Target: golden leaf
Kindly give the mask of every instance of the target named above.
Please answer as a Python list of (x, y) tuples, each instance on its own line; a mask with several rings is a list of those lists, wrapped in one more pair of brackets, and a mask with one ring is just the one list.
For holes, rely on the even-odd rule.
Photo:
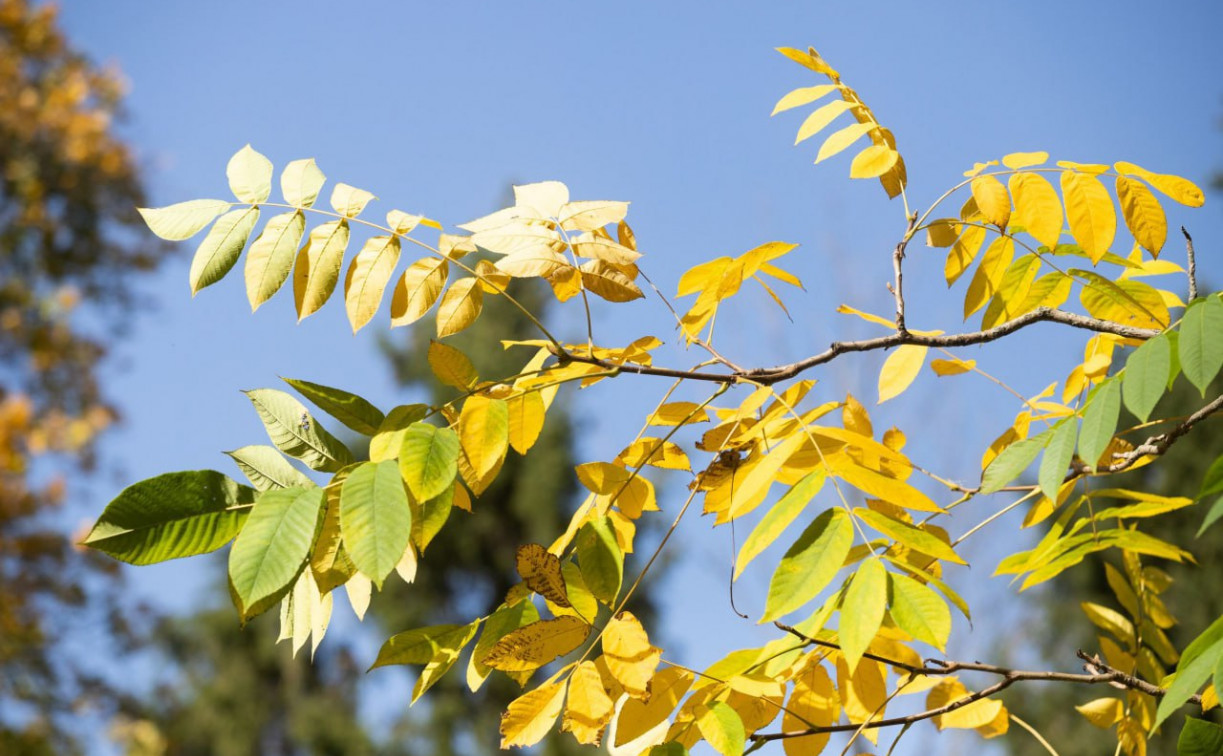
[(877, 128), (876, 124), (870, 122), (866, 123), (856, 123), (845, 127), (835, 132), (822, 144), (815, 160), (817, 164), (840, 153), (864, 135), (873, 129)]
[(1051, 248), (1055, 247), (1060, 237), (1063, 224), (1063, 214), (1061, 204), (1056, 191), (1047, 179), (1036, 173), (1018, 173), (1011, 176), (1008, 182), (1015, 206), (1014, 219), (1016, 224), (1024, 227), (1031, 236), (1041, 243)]
[(558, 181), (545, 181), (523, 185), (514, 185), (515, 207), (529, 207), (536, 211), (539, 216), (550, 218), (560, 216), (562, 206), (569, 202), (569, 191), (565, 184)]
[(1002, 164), (1008, 168), (1017, 169), (1042, 164), (1046, 162), (1049, 156), (1047, 152), (1041, 151), (1034, 152), (1020, 152), (1008, 154), (1002, 158)]
[(528, 692), (510, 703), (501, 720), (500, 731), (502, 738), (500, 746), (503, 750), (512, 746), (528, 747), (536, 744), (546, 736), (553, 726), (562, 709), (566, 687), (566, 680), (544, 685)]
[(919, 374), (928, 350), (926, 346), (907, 344), (898, 347), (885, 361), (878, 379), (879, 400), (880, 404), (904, 392)]
[(1001, 228), (1005, 228), (1010, 220), (1011, 210), (1011, 200), (1006, 188), (994, 175), (985, 174), (976, 176), (972, 180), (970, 186), (973, 197), (986, 222), (990, 223)]
[(691, 470), (690, 462), (679, 446), (669, 441), (664, 442), (659, 439), (646, 437), (639, 439), (623, 450), (616, 458), (629, 467), (636, 467), (646, 464), (665, 469), (686, 470)]
[[(782, 721), (782, 732), (806, 731), (811, 726), (827, 726), (833, 724), (840, 716), (840, 699), (828, 672), (819, 663), (809, 663), (806, 669), (795, 678), (794, 687)], [(801, 737), (788, 738), (782, 742), (787, 756), (800, 756), (820, 753), (830, 738), (828, 732)]]
[(972, 370), (976, 364), (975, 360), (965, 360), (958, 358), (954, 358), (949, 360), (937, 359), (931, 361), (930, 365), (934, 372), (941, 377), (961, 374)]
[(578, 648), (589, 635), (590, 625), (579, 617), (563, 616), (558, 618), (534, 622), (511, 632), (498, 641), (480, 661), (486, 666), (509, 672), (532, 671)]
[(645, 630), (633, 614), (623, 610), (609, 621), (602, 637), (602, 648), (609, 671), (631, 697), (646, 700), (650, 693), (649, 686), (661, 657), (661, 650), (650, 644)]
[(875, 144), (864, 149), (855, 156), (851, 164), (850, 177), (855, 179), (872, 178), (880, 176), (891, 170), (896, 164), (899, 158), (899, 152), (885, 145)]
[(442, 298), (437, 315), (437, 334), (440, 339), (463, 330), (473, 323), (481, 313), (483, 304), (483, 293), (476, 278), (468, 277), (457, 280), (451, 285)]
[(626, 700), (617, 717), (616, 728), (615, 747), (632, 741), (648, 732), (666, 720), (692, 685), (693, 679), (692, 673), (673, 667), (668, 667), (659, 671), (654, 677), (650, 685), (650, 697), (645, 700), (630, 698)]
[[(981, 699), (933, 718), (939, 730), (950, 728), (965, 729), (973, 729), (990, 725), (1004, 708), (1002, 702), (989, 699)], [(971, 694), (955, 677), (945, 679), (928, 692), (926, 700), (926, 709), (938, 708), (967, 697)]]
[(508, 445), (508, 411), (505, 401), (472, 394), (465, 400), (458, 421), (458, 431), (463, 452), (477, 477), (483, 479), (504, 460)]
[(528, 391), (505, 399), (509, 415), (509, 444), (520, 454), (525, 454), (534, 445), (542, 430), (545, 419), (545, 411), (544, 400), (539, 391)]
[(400, 326), (412, 323), (428, 312), (440, 295), (448, 276), (448, 261), (444, 258), (429, 257), (418, 260), (407, 268), (394, 289), (391, 306), (392, 326)]
[(570, 679), (568, 695), (561, 730), (572, 732), (579, 743), (596, 745), (600, 742), (602, 731), (611, 720), (614, 712), (614, 703), (605, 689), (602, 678), (594, 662), (584, 660), (575, 670)]
[(1061, 173), (1061, 185), (1071, 232), (1075, 239), (1095, 264), (1099, 262), (1109, 250), (1115, 236), (1116, 218), (1111, 198), (1102, 183), (1093, 175), (1071, 171)]
[(441, 383), (463, 390), (469, 389), (476, 384), (478, 376), (474, 367), (470, 360), (461, 350), (441, 342), (431, 340), (427, 354), (427, 360), (434, 375)]
[(1136, 242), (1151, 253), (1153, 257), (1157, 257), (1167, 238), (1167, 224), (1165, 214), (1157, 199), (1145, 185), (1136, 180), (1118, 176), (1116, 182), (1116, 189), (1125, 222)]

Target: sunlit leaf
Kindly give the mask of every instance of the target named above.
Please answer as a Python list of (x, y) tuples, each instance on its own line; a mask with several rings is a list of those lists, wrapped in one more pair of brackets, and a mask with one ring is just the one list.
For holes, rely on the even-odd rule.
[(358, 569), (370, 579), (381, 590), (383, 580), (396, 566), (408, 545), (412, 522), (411, 512), (396, 461), (385, 460), (377, 463), (369, 462), (357, 466), (344, 480), (341, 492), (340, 521), (346, 550)]
[(247, 144), (232, 157), (228, 163), (226, 172), (230, 187), (236, 197), (244, 203), (255, 204), (265, 202), (270, 195), (273, 165), (267, 158)]
[(516, 569), (529, 589), (561, 607), (568, 607), (570, 604), (559, 558), (539, 544), (525, 544), (517, 549), (515, 557)]
[(82, 543), (127, 563), (141, 565), (213, 551), (231, 540), (243, 526), (256, 495), (254, 490), (236, 483), (219, 472), (203, 470), (165, 474), (136, 483), (126, 488), (108, 504)]
[(856, 123), (845, 127), (833, 133), (820, 147), (815, 162), (819, 163), (840, 153), (864, 135), (873, 129), (878, 128), (876, 124), (870, 123)]
[(189, 275), (190, 286), (193, 295), (201, 289), (218, 281), (225, 276), (237, 261), (260, 215), (258, 207), (250, 207), (232, 211), (221, 216), (212, 227), (199, 246), (193, 258)]
[(995, 176), (988, 174), (983, 174), (972, 178), (970, 185), (972, 195), (985, 221), (1001, 228), (1006, 228), (1011, 215), (1011, 200), (1006, 187)]
[(1001, 161), (1004, 166), (1013, 170), (1042, 164), (1047, 162), (1049, 156), (1047, 152), (1043, 151), (1038, 151), (1034, 152), (1018, 152), (1009, 154), (1003, 157)]
[(252, 244), (246, 258), (245, 279), (248, 297), (253, 311), (280, 289), (292, 269), (295, 256), (305, 228), (305, 218), (300, 210), (271, 217), (260, 235)]
[(502, 737), (500, 746), (503, 750), (513, 746), (526, 747), (534, 745), (544, 738), (552, 728), (562, 709), (567, 680), (543, 685), (524, 694), (510, 703), (501, 720), (500, 732)]
[(787, 551), (772, 576), (762, 622), (770, 621), (796, 610), (813, 599), (829, 584), (843, 564), (853, 542), (853, 527), (847, 515), (840, 508), (826, 510), (815, 519)]
[(743, 721), (737, 712), (725, 702), (714, 701), (703, 707), (698, 707), (697, 725), (703, 738), (722, 756), (740, 756), (744, 751), (746, 735)]
[(875, 510), (860, 507), (854, 509), (852, 513), (871, 527), (913, 550), (941, 560), (963, 565), (967, 563), (956, 553), (952, 547), (932, 533), (894, 518)]
[(345, 301), (347, 314), (354, 333), (367, 324), (380, 307), (383, 294), (398, 262), (400, 251), (399, 238), (392, 236), (376, 236), (367, 240), (362, 249), (351, 262), (345, 280)]
[(1049, 181), (1039, 174), (1031, 173), (1017, 173), (1012, 175), (1008, 181), (1010, 192), (1014, 200), (1014, 224), (1024, 227), (1028, 233), (1040, 243), (1052, 247), (1056, 245), (1060, 237), (1063, 226), (1063, 216), (1062, 207), (1056, 191)]
[(850, 103), (844, 100), (834, 100), (816, 109), (804, 120), (799, 129), (795, 141), (796, 145), (813, 136), (832, 122), (836, 117), (850, 109)]
[(878, 631), (886, 609), (888, 574), (881, 559), (868, 558), (861, 564), (849, 583), (841, 608), (839, 634), (841, 649), (849, 668), (853, 670)]
[(782, 97), (775, 106), (771, 114), (772, 115), (809, 104), (821, 98), (835, 90), (837, 86), (833, 84), (827, 84), (800, 88), (793, 90)]
[(213, 222), (219, 215), (230, 207), (231, 203), (224, 200), (210, 200), (205, 199), (188, 201), (161, 208), (137, 208), (140, 214), (152, 232), (164, 240), (177, 241), (188, 239)]
[(930, 588), (907, 576), (889, 572), (888, 580), (890, 612), (897, 625), (916, 639), (943, 650), (951, 630), (951, 615), (946, 603)]
[(1141, 182), (1118, 175), (1116, 182), (1116, 191), (1122, 210), (1124, 220), (1135, 241), (1154, 256), (1158, 256), (1166, 240), (1167, 232), (1167, 223), (1162, 207), (1151, 191)]
[(294, 288), (295, 302), (299, 321), (315, 312), (322, 307), (334, 291), (350, 236), (350, 231), (347, 219), (323, 224), (311, 231), (306, 242), (297, 254), (294, 272)]
[(437, 317), (437, 336), (441, 338), (460, 332), (472, 324), (479, 316), (483, 307), (483, 291), (478, 285), (478, 279), (471, 277), (456, 280), (448, 289), (440, 302)]
[(569, 680), (569, 687), (561, 730), (572, 732), (579, 743), (594, 745), (599, 743), (603, 730), (611, 721), (614, 711), (614, 702), (608, 695), (604, 687), (602, 677), (596, 665), (590, 661), (583, 661), (575, 669)]
[(590, 521), (581, 527), (575, 539), (577, 555), (582, 575), (591, 592), (602, 602), (610, 605), (619, 593), (623, 577), (623, 563), (624, 557), (613, 528), (608, 518), (604, 517)]
[(822, 487), (826, 478), (824, 470), (820, 468), (806, 476), (787, 491), (777, 503), (773, 505), (745, 540), (737, 556), (733, 575), (733, 579), (737, 579), (744, 569), (757, 555), (770, 546), (804, 509)]
[(377, 198), (369, 192), (357, 188), (344, 183), (339, 183), (333, 189), (330, 201), (332, 208), (341, 215), (349, 219), (357, 217), (371, 200)]
[(1078, 428), (1077, 417), (1071, 416), (1060, 421), (1054, 428), (1044, 453), (1038, 474), (1038, 480), (1041, 491), (1051, 500), (1057, 500), (1059, 490), (1068, 470), (1076, 444)]
[(445, 258), (427, 257), (412, 263), (404, 272), (393, 291), (391, 308), (392, 326), (400, 326), (412, 323), (427, 313), (442, 293), (449, 271), (448, 262)]
[(287, 393), (272, 389), (258, 389), (245, 392), (257, 411), (273, 444), (286, 454), (300, 460), (313, 469), (328, 472), (334, 472), (352, 461), (352, 456), (347, 447), (318, 424), (311, 416), (304, 405)]
[(440, 494), (453, 483), (457, 474), (458, 457), (460, 453), (460, 443), (458, 435), (450, 428), (438, 428), (423, 422), (413, 422), (403, 435), (399, 453), (399, 463), (401, 474), (413, 496), (420, 501), (428, 500)]
[(1110, 248), (1116, 233), (1116, 214), (1107, 190), (1095, 176), (1074, 171), (1064, 171), (1061, 175), (1061, 185), (1071, 232), (1075, 239), (1094, 263), (1098, 262)]
[(508, 672), (527, 671), (535, 670), (578, 648), (589, 636), (591, 627), (585, 620), (572, 616), (564, 616), (556, 618), (538, 621), (511, 631), (490, 648), (481, 661), (486, 666)]
[(283, 380), (320, 408), (352, 430), (367, 436), (375, 434), (385, 418), (383, 413), (363, 398), (344, 390), (297, 379), (283, 378)]
[(259, 494), (244, 526), (236, 538), (229, 557), (229, 581), (240, 603), (240, 610), (244, 617), (251, 617), (267, 609), (287, 593), (300, 570), (306, 562), (319, 523), (324, 497), (322, 488), (280, 488)]
[(879, 400), (880, 404), (904, 392), (919, 374), (929, 348), (921, 345), (904, 344), (900, 346), (885, 360), (878, 379)]
[(312, 206), (325, 182), (325, 176), (318, 167), (314, 159), (293, 160), (286, 166), (281, 175), (281, 190), (286, 203), (295, 207), (308, 208)]
[(1119, 173), (1135, 175), (1145, 180), (1158, 190), (1179, 203), (1191, 207), (1199, 207), (1203, 205), (1205, 199), (1203, 191), (1192, 182), (1179, 176), (1167, 174), (1156, 174), (1134, 164), (1122, 161), (1115, 163), (1115, 168)]
[(508, 408), (504, 401), (473, 394), (464, 401), (458, 423), (458, 432), (463, 453), (478, 477), (483, 478), (504, 460), (508, 446)]
[(1079, 455), (1086, 464), (1096, 466), (1112, 439), (1120, 416), (1121, 396), (1121, 378), (1114, 377), (1102, 382), (1096, 390), (1083, 414), (1083, 419), (1078, 441)]
[(309, 486), (313, 484), (311, 480), (286, 460), (278, 450), (269, 446), (251, 445), (225, 453), (232, 458), (256, 489), (261, 491), (276, 488), (285, 488), (295, 486)]
[(561, 228), (566, 230), (591, 231), (601, 228), (609, 224), (618, 223), (624, 219), (628, 210), (628, 202), (597, 200), (595, 201), (576, 201), (567, 203), (560, 209), (558, 217)]

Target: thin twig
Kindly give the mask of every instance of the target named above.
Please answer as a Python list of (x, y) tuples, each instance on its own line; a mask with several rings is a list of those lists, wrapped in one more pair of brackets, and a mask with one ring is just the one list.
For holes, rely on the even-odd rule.
[(895, 322), (897, 333), (907, 333), (905, 322), (905, 304), (903, 294), (903, 279), (902, 264), (905, 254), (907, 244), (910, 239), (918, 217), (915, 212), (908, 217), (908, 224), (902, 240), (897, 244), (893, 253), (894, 281), (894, 286), (890, 288), (894, 296), (896, 304), (896, 313)]
[(1181, 226), (1181, 231), (1186, 240), (1187, 254), (1188, 299), (1191, 302), (1198, 297), (1196, 277), (1196, 263), (1195, 252), (1192, 238), (1184, 226)]
[(1140, 457), (1162, 455), (1180, 438), (1190, 431), (1194, 426), (1223, 409), (1223, 395), (1220, 395), (1184, 420), (1168, 432), (1150, 437), (1132, 450), (1114, 455), (1118, 460), (1101, 472), (1111, 473), (1120, 472), (1135, 464)]
[[(967, 671), (997, 675), (1003, 678), (989, 686), (943, 706), (908, 715), (856, 724), (817, 726), (795, 731), (755, 734), (749, 738), (755, 742), (765, 742), (806, 736), (823, 733), (856, 731), (862, 728), (877, 728), (903, 726), (942, 715), (992, 696), (1017, 682), (1032, 681), (1053, 681), (1093, 685), (1106, 684), (1123, 689), (1138, 691), (1158, 699), (1167, 695), (1165, 689), (1110, 666), (1097, 656), (1089, 655), (1080, 650), (1076, 654), (1084, 663), (1085, 673), (1073, 673), (1019, 670), (984, 663), (927, 659), (921, 667), (865, 652), (862, 656), (904, 670), (914, 676), (944, 676)], [(839, 649), (839, 645), (807, 636), (794, 628), (780, 623), (774, 623), (778, 628), (799, 638), (811, 645)], [(1193, 695), (1185, 702), (1201, 706), (1201, 695)]]

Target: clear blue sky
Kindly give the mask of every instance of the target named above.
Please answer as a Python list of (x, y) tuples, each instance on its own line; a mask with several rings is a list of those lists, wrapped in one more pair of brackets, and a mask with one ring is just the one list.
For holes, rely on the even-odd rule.
[[(814, 45), (894, 132), (909, 167), (911, 201), (920, 208), (974, 163), (1019, 150), (1048, 150), (1054, 158), (1096, 163), (1124, 160), (1205, 183), (1223, 165), (1221, 7), (1217, 2), (1107, 2), (646, 3), (144, 2), (65, 2), (61, 16), (71, 38), (96, 59), (119, 65), (132, 84), (125, 130), (140, 152), (156, 206), (198, 197), (227, 197), (224, 163), (248, 141), (282, 167), (290, 159), (315, 156), (328, 176), (379, 194), (375, 215), (395, 206), (455, 225), (496, 208), (510, 184), (560, 178), (578, 198), (628, 200), (647, 272), (669, 293), (687, 266), (775, 239), (802, 244), (790, 261), (809, 291), (788, 296), (796, 322), (792, 327), (758, 296), (744, 296), (721, 326), (721, 347), (741, 363), (774, 364), (811, 354), (833, 339), (867, 335), (867, 328), (832, 312), (840, 302), (886, 313), (891, 249), (904, 227), (903, 212), (871, 182), (849, 182), (847, 156), (812, 167), (817, 142), (791, 147), (801, 114), (767, 117), (780, 94), (817, 81), (771, 49)], [(111, 392), (124, 411), (125, 425), (106, 440), (107, 457), (123, 474), (92, 485), (94, 514), (122, 484), (169, 470), (229, 466), (219, 451), (261, 441), (264, 433), (239, 389), (273, 385), (283, 374), (350, 388), (387, 407), (401, 400), (376, 350), (374, 331), (387, 325), (386, 311), (354, 339), (337, 301), (301, 325), (293, 325), (291, 296), (283, 292), (252, 317), (237, 275), (191, 299), (186, 287), (190, 242), (146, 290), (156, 311), (140, 318), (109, 370)], [(909, 429), (912, 457), (954, 476), (970, 478), (981, 448), (1007, 424), (1016, 407), (994, 387), (923, 379), (905, 398), (876, 410), (876, 426)], [(685, 622), (726, 629), (720, 649), (754, 641), (751, 622), (735, 620), (724, 598), (729, 536), (694, 518), (682, 531), (691, 553), (675, 571), (668, 588), (687, 598), (667, 630), (697, 666), (717, 650), (679, 635)], [(1044, 328), (973, 357), (1031, 394), (1075, 363), (1082, 344)], [(582, 459), (610, 459), (636, 430), (634, 413), (600, 411), (606, 402), (644, 409), (666, 386), (634, 381), (579, 397)], [(911, 327), (956, 329), (963, 287), (945, 295), (941, 253), (915, 248), (907, 272)], [(1173, 210), (1169, 220), (1194, 232), (1204, 279), (1223, 281), (1218, 255), (1223, 224), (1214, 195), (1200, 211)], [(613, 344), (659, 330), (667, 316), (656, 301), (600, 309), (597, 333)], [(873, 354), (818, 373), (827, 399), (852, 391), (872, 406), (880, 356)], [(181, 609), (192, 597), (166, 587), (196, 574), (189, 563), (133, 571), (132, 582)], [(768, 574), (747, 575), (736, 591), (741, 604), (759, 610)], [(981, 627), (949, 652), (965, 656), (989, 650)], [(971, 576), (979, 583), (995, 560), (984, 542)], [(1051, 361), (1042, 376), (1018, 374), (1035, 352)], [(553, 313), (576, 335), (580, 307)], [(1169, 256), (1180, 255), (1179, 238), (1170, 233)], [(997, 581), (971, 595), (1005, 587)]]

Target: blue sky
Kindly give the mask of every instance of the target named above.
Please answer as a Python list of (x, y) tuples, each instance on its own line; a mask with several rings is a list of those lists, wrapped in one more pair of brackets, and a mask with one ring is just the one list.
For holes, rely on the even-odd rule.
[[(328, 177), (367, 189), (382, 197), (371, 216), (393, 207), (429, 215), (453, 226), (495, 209), (511, 184), (559, 178), (576, 198), (628, 200), (646, 271), (669, 295), (684, 268), (775, 239), (803, 245), (788, 260), (808, 289), (786, 295), (796, 322), (792, 326), (761, 295), (745, 294), (722, 320), (719, 346), (741, 363), (775, 365), (821, 350), (830, 340), (872, 334), (868, 327), (832, 312), (842, 301), (876, 313), (889, 311), (890, 252), (905, 227), (902, 209), (872, 182), (848, 181), (848, 155), (812, 167), (817, 141), (791, 147), (801, 114), (768, 117), (774, 101), (791, 88), (819, 83), (772, 48), (816, 46), (894, 132), (909, 169), (911, 203), (922, 208), (974, 163), (1019, 150), (1048, 150), (1054, 158), (1096, 163), (1124, 160), (1205, 183), (1223, 164), (1223, 52), (1217, 42), (1223, 7), (1214, 2), (1108, 2), (645, 3), (143, 2), (64, 2), (61, 17), (71, 39), (98, 61), (117, 63), (132, 84), (124, 131), (136, 146), (156, 205), (228, 194), (223, 170), (230, 155), (248, 141), (280, 167), (293, 158), (315, 157)], [(354, 338), (337, 301), (297, 326), (285, 291), (251, 316), (239, 275), (190, 298), (186, 274), (193, 245), (187, 242), (145, 289), (154, 312), (138, 317), (131, 338), (114, 352), (108, 382), (126, 420), (106, 441), (106, 455), (121, 473), (90, 484), (92, 514), (123, 484), (172, 469), (231, 469), (219, 451), (261, 441), (264, 432), (239, 389), (275, 385), (279, 374), (350, 388), (386, 408), (403, 401), (376, 351), (375, 331), (388, 325), (386, 311)], [(1008, 424), (1016, 405), (989, 384), (945, 383), (924, 376), (903, 398), (874, 410), (876, 426), (909, 429), (911, 456), (954, 477), (971, 478), (982, 447)], [(680, 531), (689, 552), (666, 586), (684, 599), (667, 631), (697, 666), (757, 636), (751, 622), (736, 620), (725, 600), (730, 536), (693, 517)], [(1081, 341), (1041, 327), (1005, 344), (969, 354), (1028, 394), (1063, 376), (1081, 354)], [(667, 386), (626, 380), (576, 398), (582, 418), (581, 459), (610, 459), (636, 431), (635, 413), (600, 407), (648, 408)], [(946, 294), (940, 252), (914, 247), (906, 270), (910, 327), (957, 329), (964, 285)], [(650, 333), (675, 341), (657, 300), (598, 311), (595, 337), (611, 345)], [(1212, 195), (1205, 208), (1191, 212), (1168, 203), (1171, 224), (1187, 224), (1196, 239), (1203, 280), (1223, 281), (1218, 258), (1223, 222)], [(848, 359), (819, 373), (821, 398), (841, 398), (848, 389), (872, 407), (880, 354)], [(190, 561), (131, 572), (135, 587), (181, 609), (192, 597), (166, 588), (199, 574)], [(736, 591), (740, 603), (759, 611), (769, 575), (748, 573)], [(997, 556), (982, 542), (970, 596), (1003, 589), (1001, 583), (982, 584)], [(679, 635), (693, 621), (725, 630), (716, 648)], [(981, 625), (948, 653), (966, 655), (988, 651), (989, 636)], [(562, 332), (581, 333), (580, 305), (552, 313)], [(1167, 255), (1181, 256), (1179, 237), (1171, 233)], [(1023, 372), (1036, 355), (1047, 362), (1040, 372)], [(672, 349), (665, 361), (680, 365), (690, 357)]]

